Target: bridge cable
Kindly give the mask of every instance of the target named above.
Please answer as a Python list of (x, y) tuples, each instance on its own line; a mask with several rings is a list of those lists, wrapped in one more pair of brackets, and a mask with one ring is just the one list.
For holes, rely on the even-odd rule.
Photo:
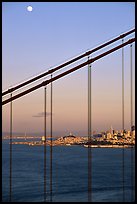
[(46, 123), (46, 87), (45, 85), (44, 92), (44, 100), (45, 104), (44, 105), (44, 202), (46, 202), (46, 128), (47, 130)]
[(126, 42), (111, 49), (93, 58), (88, 61), (82, 63), (62, 73), (56, 76), (51, 79), (49, 79), (35, 86), (20, 93), (14, 96), (13, 97), (6, 100), (2, 101), (2, 105), (4, 105), (8, 103), (12, 100), (14, 100), (23, 96), (27, 94), (48, 84), (52, 82), (50, 81), (54, 81), (67, 75), (81, 68), (82, 67), (86, 66), (88, 64), (92, 63), (113, 52), (114, 52), (119, 49), (135, 41), (135, 38), (131, 38), (133, 39), (130, 39)]
[(82, 58), (87, 56), (92, 53), (97, 51), (102, 48), (107, 46), (113, 43), (130, 34), (136, 31), (134, 30), (136, 29), (133, 29), (129, 31), (109, 41), (85, 53), (66, 62), (56, 67), (41, 74), (35, 77), (17, 85), (16, 86), (11, 88), (12, 89), (8, 89), (8, 90), (3, 92), (2, 95), (3, 96), (18, 89), (31, 83), (39, 79), (56, 71), (76, 61), (81, 59)]
[(131, 85), (130, 89), (131, 87), (131, 179), (132, 193), (131, 200), (133, 203), (134, 199), (134, 164), (133, 160), (134, 156), (133, 151), (133, 145), (132, 147), (133, 143), (133, 130), (134, 132), (133, 127), (134, 129), (133, 122), (133, 74), (132, 59), (132, 43), (130, 46), (130, 72), (131, 78), (130, 83), (131, 81), (130, 87)]
[[(50, 151), (50, 202), (52, 202), (52, 80), (51, 83), (51, 122), (50, 120), (51, 124), (50, 123), (51, 126), (51, 138)], [(51, 81), (52, 79), (52, 73), (51, 75)]]
[[(9, 177), (10, 187), (9, 185), (10, 189), (8, 190), (10, 190), (9, 195), (9, 200), (11, 203), (12, 199), (12, 102), (11, 100), (10, 107), (10, 173)], [(12, 97), (12, 92), (10, 95), (11, 99)]]
[[(92, 177), (91, 166), (91, 66), (92, 65), (88, 64), (88, 202), (91, 202), (92, 201), (91, 188), (91, 181)], [(88, 59), (89, 61), (89, 57), (88, 55)]]
[[(125, 202), (125, 189), (124, 182), (125, 184), (124, 176), (125, 178), (124, 172), (125, 174), (124, 170), (125, 166), (124, 161), (124, 137), (125, 139), (124, 134), (125, 131), (124, 126), (124, 49), (122, 46), (122, 134), (123, 142), (123, 146), (122, 151), (123, 149), (122, 154), (122, 174), (123, 178), (122, 176), (123, 194), (123, 202)], [(124, 39), (122, 39), (122, 44), (124, 43)]]

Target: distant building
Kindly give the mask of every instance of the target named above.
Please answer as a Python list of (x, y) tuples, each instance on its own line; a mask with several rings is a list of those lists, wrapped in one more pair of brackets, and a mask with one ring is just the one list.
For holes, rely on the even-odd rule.
[(134, 125), (131, 127), (131, 131), (134, 131), (135, 130), (135, 126)]
[(63, 139), (68, 138), (76, 138), (76, 136), (75, 136), (71, 133), (69, 133), (69, 135), (63, 137)]
[(135, 127), (134, 124), (131, 128), (131, 135), (133, 139), (135, 136)]
[(122, 139), (122, 135), (124, 134), (119, 132), (117, 135), (117, 139)]
[(105, 133), (102, 133), (102, 138), (105, 139), (106, 139), (106, 137)]
[(101, 138), (102, 137), (102, 133), (98, 133), (100, 134), (95, 134), (94, 133), (93, 138)]
[(114, 130), (111, 124), (110, 132), (112, 136), (114, 134)]
[(42, 136), (42, 141), (45, 141), (45, 136)]
[(118, 134), (114, 133), (113, 138), (117, 140), (117, 135)]
[(130, 136), (130, 130), (127, 131), (128, 136)]
[(110, 134), (109, 131), (106, 135), (106, 139), (108, 139), (108, 140), (112, 138), (111, 132)]

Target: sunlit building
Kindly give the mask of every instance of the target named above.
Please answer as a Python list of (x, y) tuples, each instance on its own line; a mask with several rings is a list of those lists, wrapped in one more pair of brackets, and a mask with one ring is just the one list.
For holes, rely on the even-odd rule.
[(45, 141), (45, 136), (42, 136), (42, 141)]
[(106, 139), (108, 139), (108, 140), (112, 138), (111, 132), (110, 134), (109, 131), (106, 135)]

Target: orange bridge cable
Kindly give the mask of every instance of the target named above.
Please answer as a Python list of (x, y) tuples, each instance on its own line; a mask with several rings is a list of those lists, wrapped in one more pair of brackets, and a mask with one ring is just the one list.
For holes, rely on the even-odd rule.
[(27, 90), (16, 95), (11, 98), (7, 99), (2, 102), (2, 105), (4, 105), (10, 102), (11, 101), (12, 101), (25, 95), (37, 89), (41, 88), (41, 87), (46, 85), (52, 82), (69, 74), (81, 68), (82, 67), (86, 66), (88, 64), (93, 63), (93, 62), (98, 60), (107, 55), (125, 46), (133, 42), (135, 42), (135, 38), (133, 38), (129, 40), (128, 41), (105, 52), (104, 53), (97, 56), (81, 64), (76, 66), (77, 67), (72, 68), (69, 70), (65, 71), (65, 72), (60, 74), (56, 76), (51, 79), (44, 81), (41, 83)]
[(80, 59), (89, 55), (94, 52), (98, 51), (98, 50), (103, 48), (113, 43), (130, 34), (136, 31), (134, 30), (136, 29), (133, 29), (129, 31), (109, 41), (89, 51), (75, 58), (73, 58), (73, 59), (66, 62), (48, 71), (37, 76), (22, 83), (5, 91), (2, 93), (2, 97), (3, 96), (18, 89), (31, 83), (37, 80), (54, 72), (74, 62)]

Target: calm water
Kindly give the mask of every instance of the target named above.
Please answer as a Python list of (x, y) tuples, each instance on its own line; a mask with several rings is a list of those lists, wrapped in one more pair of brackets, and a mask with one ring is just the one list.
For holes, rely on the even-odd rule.
[[(87, 166), (88, 162), (87, 158), (88, 152), (88, 148), (80, 146), (55, 146), (53, 149), (53, 202), (88, 202), (88, 195), (87, 191), (88, 187), (88, 168)], [(43, 181), (44, 175), (43, 171), (44, 167), (44, 147), (42, 146), (13, 145), (12, 146), (13, 151), (12, 174), (12, 201), (17, 202), (44, 202), (44, 192), (43, 194), (44, 185)], [(122, 180), (123, 176), (122, 169), (122, 153), (123, 149), (101, 148), (92, 149), (92, 202), (123, 202), (123, 184)], [(131, 156), (134, 151), (129, 148), (124, 150), (125, 160), (124, 164), (125, 166), (125, 181), (124, 185), (125, 191), (125, 201), (129, 202), (133, 201), (133, 190), (132, 186), (134, 175), (134, 167), (132, 164)], [(3, 201), (9, 201), (9, 140), (3, 141), (2, 158), (2, 191)], [(50, 180), (49, 182), (50, 147), (47, 147), (47, 202), (50, 198), (49, 189)]]

